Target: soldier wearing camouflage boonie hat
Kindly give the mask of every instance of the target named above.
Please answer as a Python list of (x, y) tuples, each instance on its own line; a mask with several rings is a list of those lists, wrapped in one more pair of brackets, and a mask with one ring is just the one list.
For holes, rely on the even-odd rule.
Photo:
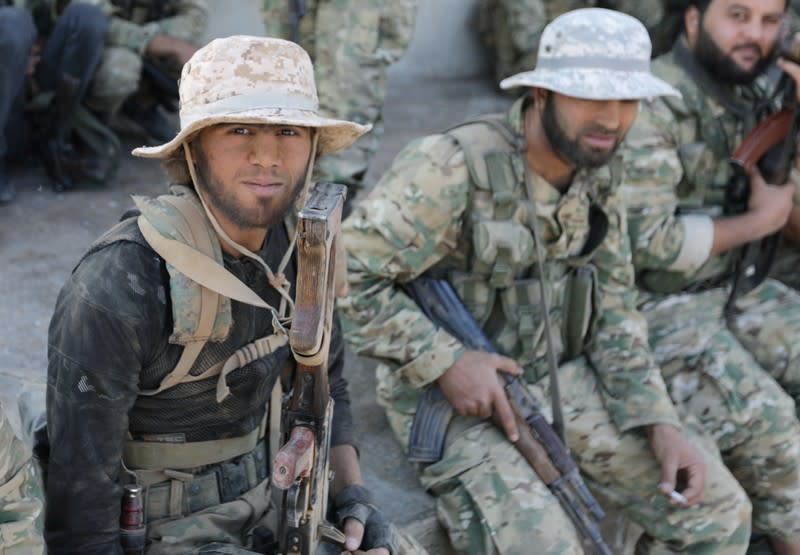
[(637, 99), (660, 96), (681, 96), (677, 90), (649, 72), (651, 43), (645, 26), (635, 18), (618, 12), (601, 8), (587, 8), (566, 13), (552, 21), (543, 31), (538, 51), (537, 65), (534, 70), (520, 73), (504, 79), (499, 85), (503, 90), (522, 86), (539, 87), (577, 98), (597, 100), (616, 99)]
[[(48, 375), (54, 380), (47, 396), (48, 436), (52, 448), (48, 468), (47, 540), (49, 553), (120, 553), (136, 539), (148, 555), (182, 555), (188, 553), (223, 553), (242, 555), (274, 552), (277, 544), (291, 544), (289, 532), (275, 529), (276, 515), (290, 517), (272, 502), (270, 464), (282, 439), (278, 430), (282, 375), (291, 383), (298, 364), (288, 344), (299, 272), (295, 243), (299, 227), (291, 216), (309, 186), (315, 156), (344, 149), (370, 128), (318, 115), (313, 66), (303, 48), (286, 40), (236, 36), (216, 40), (198, 51), (184, 67), (180, 90), (181, 131), (163, 146), (136, 148), (135, 155), (163, 159), (171, 181), (170, 193), (154, 198), (134, 197), (138, 213), (119, 222), (88, 250), (63, 288), (52, 318)], [(377, 555), (399, 555), (395, 531), (360, 482), (344, 368), (344, 348), (338, 318), (325, 325), (324, 355), (333, 410), (328, 438), (331, 448), (330, 469), (338, 478), (331, 484), (330, 511), (344, 531), (344, 547)], [(146, 529), (138, 536), (120, 529), (120, 502), (124, 485), (134, 482), (144, 488), (142, 504)]]
[[(562, 412), (566, 442), (586, 482), (609, 507), (616, 507), (643, 529), (636, 553), (705, 553), (720, 555), (743, 554), (750, 535), (751, 503), (744, 488), (755, 485), (740, 472), (741, 485), (726, 468), (752, 468), (762, 453), (753, 442), (744, 442), (735, 459), (727, 459), (727, 443), (714, 443), (719, 427), (741, 416), (729, 407), (744, 405), (760, 440), (769, 443), (776, 437), (763, 432), (773, 424), (761, 408), (776, 398), (785, 417), (785, 401), (768, 382), (758, 382), (757, 391), (708, 389), (703, 406), (669, 396), (682, 380), (664, 376), (648, 344), (647, 326), (635, 306), (634, 274), (622, 192), (622, 160), (615, 151), (635, 119), (640, 97), (675, 92), (648, 74), (648, 36), (636, 20), (614, 11), (588, 9), (566, 14), (549, 25), (542, 48), (542, 67), (509, 80), (531, 88), (504, 114), (481, 115), (446, 131), (410, 142), (344, 224), (351, 296), (340, 301), (350, 344), (358, 354), (378, 359), (378, 395), (394, 433), (415, 459), (423, 459), (419, 480), (436, 497), (438, 517), (456, 551), (472, 555), (577, 554), (585, 549), (570, 505), (537, 474), (518, 448), (519, 430), (497, 372), (520, 375), (546, 414)], [(406, 295), (409, 283), (421, 276), (446, 279), (497, 352), (490, 354), (470, 349), (466, 341), (429, 321), (423, 308)], [(413, 433), (431, 422), (418, 419), (433, 383), (455, 411), (443, 445), (412, 441)], [(790, 461), (794, 450), (773, 444), (776, 459)], [(764, 481), (778, 483), (781, 473), (765, 468)], [(774, 424), (795, 430), (792, 419), (777, 418)], [(677, 487), (688, 503), (669, 500)], [(557, 374), (560, 387), (550, 389), (549, 382)], [(614, 80), (593, 87), (591, 79)], [(709, 422), (709, 411), (721, 419)]]

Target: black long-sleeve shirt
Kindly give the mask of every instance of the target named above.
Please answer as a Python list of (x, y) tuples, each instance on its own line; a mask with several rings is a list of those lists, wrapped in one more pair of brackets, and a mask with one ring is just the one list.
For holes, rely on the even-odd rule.
[[(178, 386), (154, 396), (140, 396), (139, 391), (154, 389), (175, 366), (184, 347), (168, 343), (173, 326), (168, 273), (164, 261), (142, 240), (134, 219), (124, 222), (98, 243), (80, 263), (60, 293), (50, 326), (47, 403), (48, 433), (51, 447), (47, 485), (46, 537), (49, 553), (122, 554), (119, 542), (119, 514), (122, 489), (118, 479), (127, 431), (135, 437), (165, 435), (189, 442), (242, 436), (256, 427), (261, 420), (280, 369), (291, 356), (288, 347), (230, 374), (227, 379), (231, 393), (221, 404), (215, 401), (217, 377)], [(191, 372), (195, 375), (232, 354), (236, 349), (273, 331), (270, 312), (232, 300), (233, 325), (226, 341), (206, 344)], [(346, 382), (343, 376), (343, 342), (337, 320), (331, 342), (330, 389), (335, 402), (331, 445), (352, 444), (352, 420)], [(269, 286), (261, 268), (252, 260), (224, 255), (224, 266), (274, 307), (279, 306), (279, 294)], [(283, 225), (272, 228), (259, 255), (275, 270), (290, 243)], [(297, 272), (293, 263), (286, 269), (286, 277), (294, 284)]]

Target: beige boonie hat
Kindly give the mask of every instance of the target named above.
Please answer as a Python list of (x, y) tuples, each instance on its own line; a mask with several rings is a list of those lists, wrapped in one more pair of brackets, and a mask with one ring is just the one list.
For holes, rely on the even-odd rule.
[(545, 27), (541, 37), (535, 70), (514, 75), (500, 82), (501, 89), (517, 87), (539, 87), (577, 98), (596, 100), (614, 100), (637, 99), (661, 96), (681, 96), (677, 89), (650, 73), (651, 42), (645, 26), (635, 18), (616, 11), (600, 8), (587, 8), (568, 12), (555, 19)]
[(239, 35), (217, 39), (197, 51), (183, 67), (179, 88), (180, 104), (180, 131), (174, 139), (160, 146), (135, 148), (133, 154), (140, 157), (165, 158), (196, 132), (211, 125), (226, 123), (277, 124), (317, 128), (320, 154), (332, 153), (347, 148), (372, 127), (324, 117), (318, 114), (319, 105), (311, 60), (305, 50), (294, 43), (280, 39)]

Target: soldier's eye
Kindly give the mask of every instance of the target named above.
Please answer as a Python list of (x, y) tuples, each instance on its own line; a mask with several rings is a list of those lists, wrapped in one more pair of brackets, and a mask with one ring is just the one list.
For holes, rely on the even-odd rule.
[(246, 135), (250, 133), (249, 129), (245, 127), (234, 127), (229, 131), (233, 134), (242, 135)]
[(298, 134), (297, 132), (298, 131), (293, 128), (289, 127), (284, 127), (286, 128), (280, 128), (279, 130), (279, 134), (283, 136), (294, 136)]

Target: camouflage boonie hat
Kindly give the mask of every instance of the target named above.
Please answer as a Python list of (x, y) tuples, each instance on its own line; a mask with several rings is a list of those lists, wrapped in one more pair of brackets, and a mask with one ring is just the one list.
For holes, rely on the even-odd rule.
[(529, 87), (539, 87), (577, 98), (595, 100), (613, 100), (636, 99), (660, 96), (681, 96), (676, 89), (650, 73), (651, 42), (647, 31), (643, 24), (633, 17), (619, 12), (601, 8), (588, 8), (568, 12), (555, 19), (544, 28), (539, 45), (536, 70), (516, 74), (502, 81), (499, 87), (506, 89), (520, 86)]
[(305, 50), (294, 43), (279, 39), (239, 35), (217, 39), (197, 51), (183, 67), (179, 88), (180, 104), (180, 131), (174, 139), (160, 146), (135, 148), (133, 154), (141, 157), (162, 158), (167, 157), (193, 134), (208, 126), (225, 123), (292, 125), (319, 129), (319, 154), (332, 153), (348, 147), (372, 127), (351, 122), (321, 117), (318, 112), (318, 99), (311, 60)]

